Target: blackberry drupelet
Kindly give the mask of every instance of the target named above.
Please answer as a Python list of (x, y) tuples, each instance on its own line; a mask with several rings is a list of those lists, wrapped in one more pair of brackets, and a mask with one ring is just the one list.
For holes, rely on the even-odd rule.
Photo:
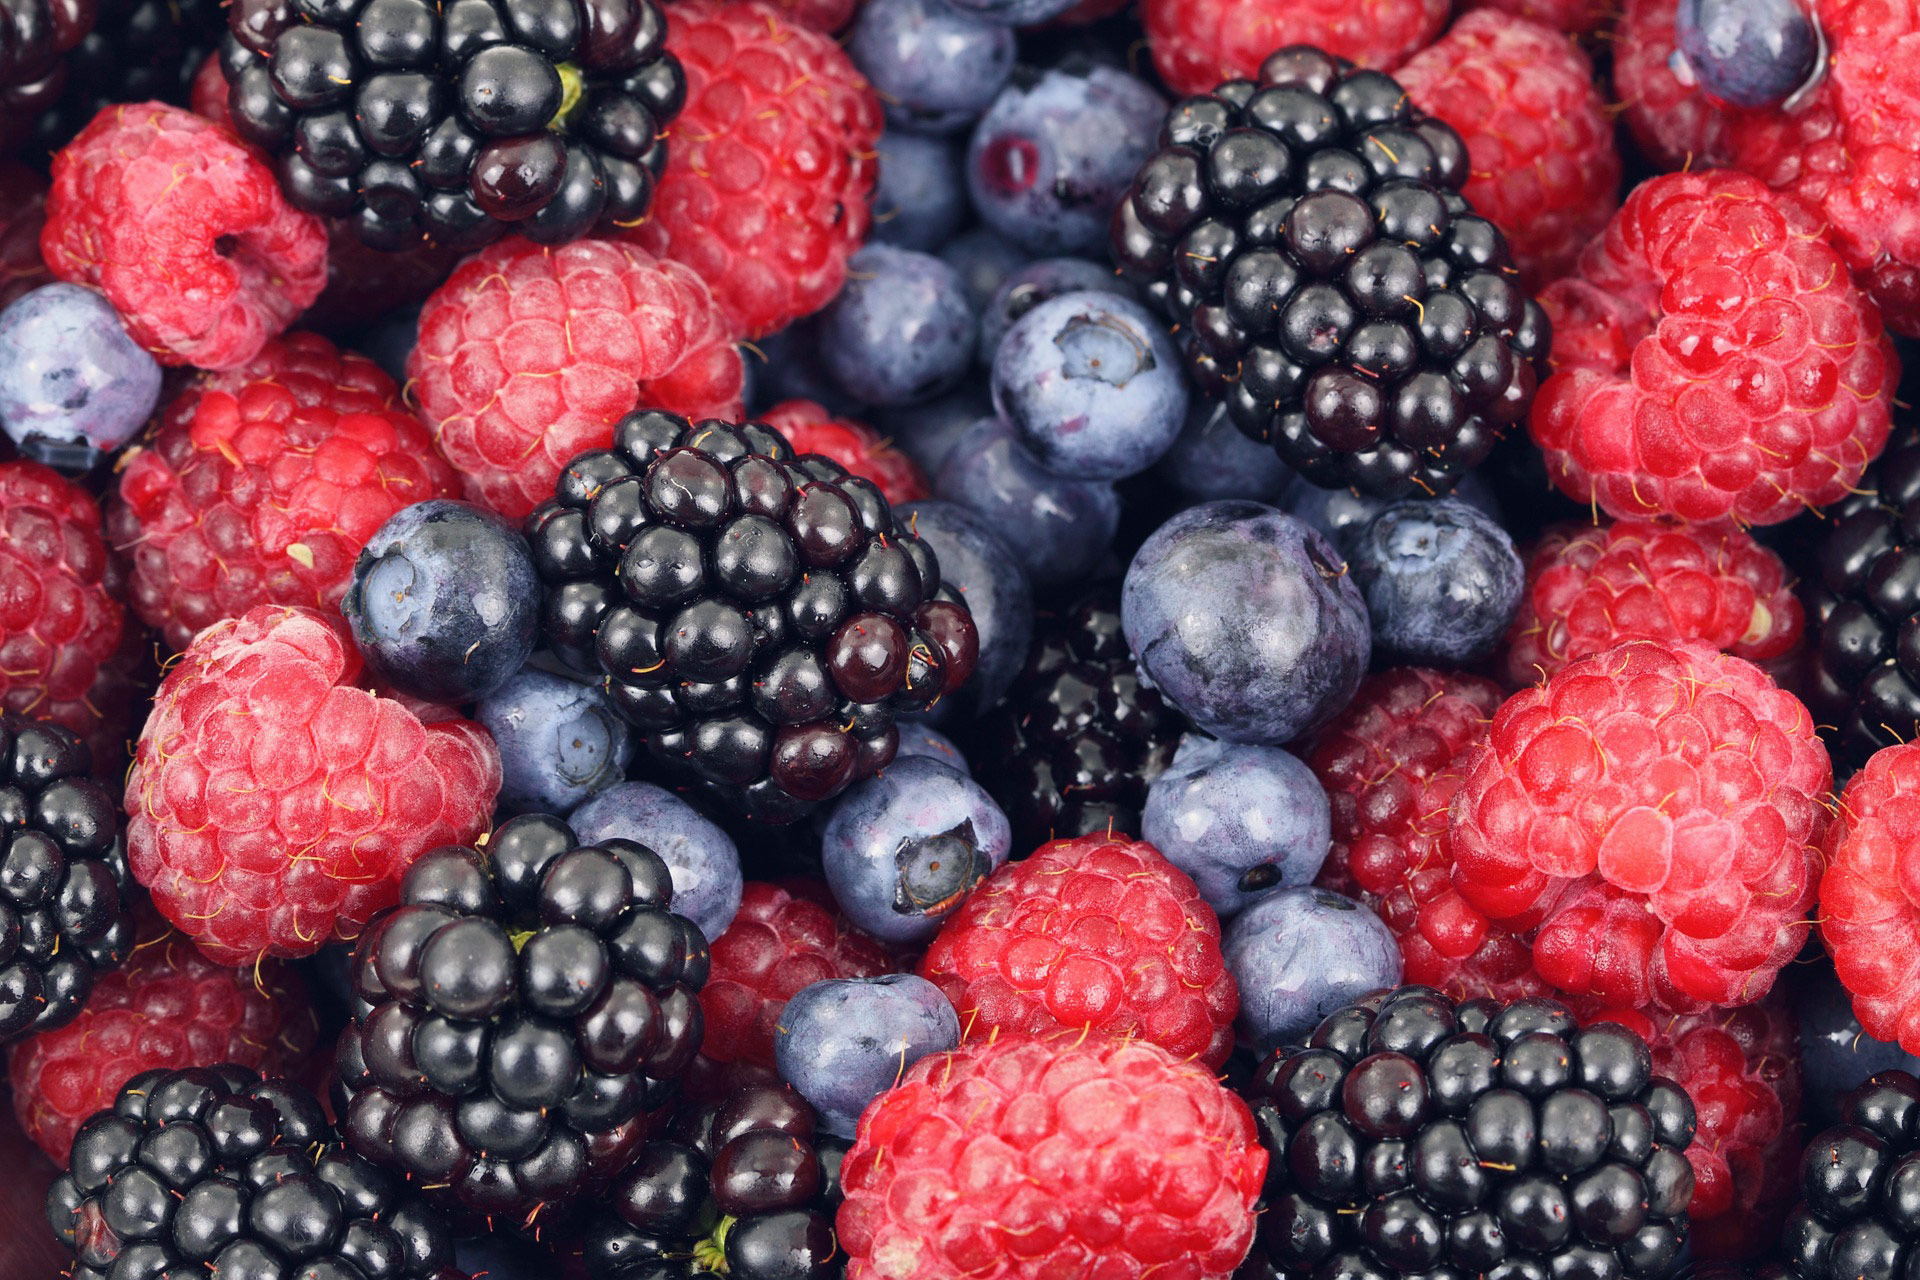
[(1145, 165), (1113, 216), (1114, 260), (1172, 317), (1199, 387), (1225, 402), (1237, 426), (1323, 488), (1349, 487), (1385, 498), (1443, 494), (1527, 413), (1548, 355), (1551, 328), (1543, 310), (1520, 290), (1504, 236), (1458, 193), (1468, 174), (1467, 151), (1454, 129), (1417, 111), (1396, 81), (1305, 45), (1270, 54), (1257, 81), (1237, 80), (1175, 105), (1161, 133), (1161, 150)]
[(1875, 1074), (1847, 1095), (1841, 1109), (1841, 1123), (1809, 1140), (1801, 1165), (1801, 1202), (1788, 1216), (1782, 1244), (1787, 1269), (1801, 1280), (1898, 1280), (1912, 1274), (1920, 1253), (1920, 1081), (1906, 1071), (1892, 1070)]
[(896, 713), (925, 708), (963, 683), (977, 659), (978, 634), (959, 594), (944, 584), (931, 546), (897, 523), (878, 487), (821, 455), (796, 456), (782, 435), (763, 424), (697, 423), (660, 411), (641, 411), (616, 424), (613, 449), (582, 454), (560, 475), (555, 498), (530, 515), (527, 528), (537, 567), (548, 586), (542, 629), (547, 643), (565, 663), (600, 679), (658, 761), (726, 806), (759, 821), (787, 822), (889, 763), (897, 746)]
[(351, 976), (357, 1004), (339, 1043), (337, 1113), (353, 1148), (378, 1164), (402, 1171), (437, 1202), (521, 1230), (539, 1232), (559, 1220), (572, 1202), (602, 1186), (631, 1159), (701, 1043), (704, 1023), (696, 995), (709, 967), (705, 938), (689, 921), (668, 911), (673, 890), (667, 865), (652, 850), (623, 839), (580, 848), (572, 829), (549, 815), (526, 815), (495, 829), (482, 850), (449, 845), (425, 855), (407, 872), (399, 905), (372, 922), (355, 949)]
[(465, 1280), (453, 1265), (453, 1239), (446, 1223), (396, 1178), (343, 1147), (315, 1098), (297, 1083), (269, 1079), (231, 1064), (173, 1072), (154, 1070), (137, 1075), (122, 1088), (112, 1108), (95, 1114), (75, 1134), (69, 1168), (49, 1189), (45, 1212), (57, 1235), (76, 1256), (71, 1280), (118, 1280), (122, 1277), (298, 1277), (302, 1280)]
[(0, 853), (0, 1043), (71, 1022), (90, 993), (96, 971), (118, 967), (126, 957), (133, 938), (132, 889), (119, 804), (89, 776), (92, 764), (90, 749), (66, 728), (0, 713), (0, 830), (6, 833), (5, 853)]
[(361, 239), (377, 249), (400, 250), (426, 241), (459, 249), (476, 248), (511, 230), (548, 245), (569, 241), (600, 227), (632, 225), (642, 218), (667, 157), (663, 129), (683, 105), (687, 85), (678, 62), (665, 48), (666, 18), (651, 0), (233, 0), (222, 58), (236, 130), (277, 157), (282, 187), (294, 205), (317, 214), (350, 218)]
[(1262, 1063), (1246, 1092), (1271, 1160), (1258, 1239), (1241, 1277), (1335, 1277), (1374, 1280), (1416, 1275), (1478, 1275), (1490, 1280), (1651, 1280), (1671, 1272), (1686, 1241), (1693, 1176), (1684, 1152), (1695, 1131), (1694, 1106), (1680, 1085), (1653, 1075), (1648, 1045), (1626, 1028), (1604, 1023), (1581, 1031), (1567, 1008), (1548, 1000), (1453, 1002), (1430, 988), (1409, 986), (1369, 997), (1327, 1016), (1302, 1048), (1281, 1048)]
[(605, 1211), (588, 1228), (584, 1255), (590, 1280), (689, 1280), (718, 1271), (733, 1280), (820, 1280), (844, 1274), (845, 1256), (836, 1248), (832, 1217), (840, 1199), (838, 1171), (847, 1143), (815, 1132), (817, 1116), (790, 1086), (755, 1085), (739, 1089), (721, 1102), (680, 1112), (663, 1138), (647, 1142), (604, 1197)]
[(1167, 767), (1187, 726), (1183, 718), (1140, 680), (1121, 625), (1118, 582), (1098, 584), (1059, 614), (1041, 610), (1025, 665), (1007, 694), (980, 719), (968, 752), (981, 783), (1000, 805), (1013, 825), (1015, 854), (1021, 856), (1051, 839), (1103, 832), (1138, 837), (1148, 785)]

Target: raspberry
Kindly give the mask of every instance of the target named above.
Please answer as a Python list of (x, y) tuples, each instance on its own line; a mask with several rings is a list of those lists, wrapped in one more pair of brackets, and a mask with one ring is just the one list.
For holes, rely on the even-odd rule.
[(48, 266), (61, 280), (99, 288), (119, 312), (132, 336), (164, 364), (231, 370), (246, 364), (320, 294), (326, 279), (327, 238), (322, 222), (287, 205), (266, 162), (221, 127), (180, 108), (148, 103), (105, 109), (56, 157), (41, 248)]
[(849, 1258), (848, 1280), (934, 1280), (961, 1275), (1017, 1280), (1062, 1276), (1217, 1278), (1231, 1274), (1252, 1243), (1257, 1201), (1268, 1162), (1245, 1104), (1198, 1068), (1149, 1043), (1058, 1033), (1047, 1038), (1006, 1037), (923, 1058), (867, 1109), (841, 1170), (846, 1197), (836, 1224)]
[(1678, 79), (1671, 63), (1677, 47), (1675, 5), (1671, 0), (1626, 0), (1613, 41), (1612, 75), (1615, 97), (1635, 142), (1658, 167), (1665, 170), (1725, 167), (1730, 157), (1729, 110)]
[(1612, 14), (1614, 6), (1610, 0), (1470, 0), (1462, 7), (1468, 12), (1486, 10), (1508, 13), (1572, 35), (1586, 35), (1603, 26)]
[(1540, 389), (1529, 424), (1556, 485), (1580, 503), (1594, 502), (1618, 518), (1668, 514), (1687, 520), (1772, 524), (1844, 496), (1886, 442), (1897, 362), (1871, 302), (1849, 281), (1839, 254), (1821, 236), (1821, 219), (1799, 200), (1770, 191), (1751, 176), (1723, 171), (1665, 175), (1642, 184), (1582, 256), (1576, 273), (1549, 286), (1540, 299), (1553, 318), (1556, 372)]
[(332, 939), (351, 940), (374, 912), (395, 903), (402, 875), (419, 855), (439, 845), (468, 841), (487, 829), (501, 774), (498, 752), (484, 730), (445, 708), (399, 702), (356, 686), (362, 663), (343, 622), (313, 609), (263, 605), (199, 634), (160, 686), (127, 782), (128, 854), (136, 879), (148, 888), (161, 912), (215, 961), (231, 965), (253, 964), (263, 955), (308, 956)]
[(202, 376), (168, 405), (146, 447), (131, 451), (119, 478), (119, 500), (110, 510), (110, 535), (130, 560), (129, 599), (137, 615), (180, 651), (206, 626), (264, 604), (301, 604), (336, 611), (360, 549), (386, 519), (407, 505), (458, 493), (458, 478), (435, 449), (427, 432), (403, 405), (393, 380), (371, 361), (307, 332), (273, 340), (244, 368)]
[(1587, 243), (1604, 228), (1616, 205), (1621, 172), (1611, 121), (1593, 84), (1591, 61), (1567, 36), (1536, 22), (1490, 9), (1464, 14), (1441, 39), (1412, 57), (1395, 75), (1417, 106), (1459, 130), (1473, 166), (1463, 193), (1479, 213), (1495, 222), (1506, 234), (1523, 284), (1530, 290), (1566, 273)]
[(1853, 1012), (1868, 1035), (1920, 1053), (1920, 955), (1912, 945), (1913, 930), (1920, 919), (1920, 744), (1888, 746), (1876, 752), (1846, 785), (1824, 845), (1825, 868), (1819, 887), (1821, 932), (1841, 982), (1852, 997)]
[(761, 415), (761, 420), (783, 433), (798, 455), (819, 454), (832, 458), (851, 473), (874, 482), (889, 502), (895, 505), (923, 500), (931, 496), (926, 476), (909, 456), (893, 448), (887, 438), (861, 421), (835, 418), (825, 406), (811, 400), (795, 399), (779, 403)]
[(513, 237), (468, 258), (426, 303), (407, 370), (422, 416), (462, 479), (468, 497), (518, 521), (548, 496), (564, 465), (580, 452), (609, 446), (615, 422), (638, 406), (668, 408), (694, 418), (740, 416), (743, 373), (733, 331), (695, 272), (620, 241), (582, 240), (555, 249)]
[(1358, 5), (1345, 0), (1144, 0), (1144, 21), (1153, 61), (1163, 80), (1179, 95), (1207, 94), (1223, 79), (1255, 79), (1263, 60), (1274, 50), (1293, 44), (1310, 44), (1369, 68), (1390, 71), (1439, 36), (1451, 8), (1447, 0), (1366, 0)]
[(1317, 883), (1371, 906), (1400, 942), (1407, 982), (1434, 987), (1459, 1000), (1487, 995), (1503, 1000), (1546, 994), (1551, 988), (1534, 972), (1527, 940), (1492, 925), (1454, 891), (1446, 810), (1464, 778), (1465, 758), (1484, 738), (1503, 696), (1494, 682), (1475, 676), (1399, 667), (1367, 678), (1344, 713), (1315, 737), (1304, 757), (1325, 788), (1330, 802), (1334, 840)]
[(700, 1052), (714, 1063), (743, 1062), (773, 1068), (775, 1027), (787, 1000), (804, 987), (823, 980), (873, 977), (896, 971), (896, 966), (883, 945), (852, 927), (830, 904), (797, 895), (778, 885), (751, 881), (744, 886), (740, 908), (725, 931), (711, 946), (711, 973), (699, 996), (707, 1025)]
[(1042, 1033), (1061, 1027), (1143, 1039), (1217, 1069), (1231, 1049), (1239, 995), (1221, 954), (1219, 922), (1190, 879), (1147, 843), (1096, 834), (1045, 844), (1028, 859), (1003, 866), (979, 886), (937, 933), (919, 969), (937, 985), (958, 1010), (965, 1039), (971, 1041), (1011, 1032)]
[(668, 162), (648, 217), (630, 236), (653, 253), (685, 263), (711, 286), (732, 333), (759, 338), (821, 308), (840, 291), (848, 258), (867, 238), (883, 118), (879, 98), (833, 39), (790, 22), (770, 3), (683, 0), (668, 6), (668, 49), (680, 59), (688, 81), (687, 103), (668, 131)]
[(41, 258), (39, 240), (45, 217), (47, 185), (37, 174), (17, 163), (0, 161), (0, 309), (26, 293), (54, 280)]
[(1691, 1011), (1705, 1004), (1734, 1005), (1759, 1000), (1803, 941), (1804, 914), (1813, 897), (1813, 849), (1827, 822), (1819, 800), (1830, 780), (1828, 758), (1805, 708), (1753, 665), (1693, 641), (1633, 642), (1571, 664), (1541, 685), (1515, 695), (1500, 709), (1452, 804), (1453, 885), (1468, 904), (1515, 931), (1537, 927), (1533, 961), (1540, 974), (1565, 992), (1622, 1007)]
[(1527, 591), (1509, 634), (1504, 676), (1516, 688), (1547, 678), (1568, 664), (1631, 640), (1695, 640), (1756, 663), (1783, 656), (1800, 641), (1805, 618), (1779, 558), (1745, 532), (1729, 526), (1673, 525), (1641, 520), (1624, 520), (1599, 526), (1569, 524), (1548, 529), (1530, 555)]
[(62, 1169), (75, 1131), (92, 1113), (111, 1106), (116, 1093), (132, 1076), (155, 1067), (173, 1070), (233, 1063), (272, 1075), (294, 1074), (303, 1066), (318, 1037), (318, 1025), (297, 972), (273, 963), (249, 973), (217, 966), (151, 912), (142, 911), (134, 949), (124, 967), (99, 977), (77, 1020), (14, 1045), (7, 1056), (14, 1111), (23, 1131)]
[(770, 0), (784, 19), (801, 27), (830, 36), (845, 28), (852, 20), (860, 6), (860, 0)]

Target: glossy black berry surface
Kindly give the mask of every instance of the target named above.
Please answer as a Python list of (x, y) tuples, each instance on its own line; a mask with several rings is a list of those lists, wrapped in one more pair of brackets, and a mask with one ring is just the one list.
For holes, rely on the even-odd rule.
[(673, 1081), (698, 1051), (705, 1026), (696, 996), (710, 967), (705, 939), (689, 921), (670, 912), (671, 878), (654, 851), (621, 839), (582, 848), (563, 821), (529, 814), (498, 827), (482, 850), (449, 846), (425, 855), (406, 874), (399, 906), (376, 918), (356, 946), (351, 975), (357, 1005), (336, 1053), (345, 1131), (352, 1147), (380, 1165), (403, 1172), (438, 1201), (515, 1229), (538, 1232), (580, 1197), (603, 1186), (630, 1160), (649, 1130), (649, 1119), (674, 1099)]
[(616, 424), (614, 449), (581, 454), (562, 472), (554, 498), (531, 514), (526, 530), (547, 589), (542, 638), (563, 661), (600, 680), (662, 765), (728, 807), (761, 821), (787, 822), (890, 762), (898, 744), (895, 713), (926, 708), (966, 680), (978, 655), (977, 631), (958, 593), (943, 584), (932, 547), (899, 524), (876, 486), (821, 455), (798, 457), (780, 433), (760, 424), (691, 423), (665, 412), (644, 410)]
[(118, 1280), (122, 1277), (300, 1277), (304, 1280), (456, 1280), (453, 1237), (445, 1221), (401, 1181), (342, 1146), (317, 1101), (300, 1085), (227, 1065), (172, 1072), (150, 1069), (131, 1078), (112, 1105), (87, 1121), (74, 1136), (69, 1170), (53, 1182), (45, 1202), (48, 1221), (74, 1257), (72, 1280)]
[(1920, 1254), (1920, 1081), (1906, 1071), (1892, 1070), (1874, 1075), (1852, 1091), (1841, 1105), (1841, 1123), (1810, 1139), (1801, 1162), (1801, 1201), (1788, 1217), (1782, 1243), (1785, 1265), (1802, 1280), (1898, 1280), (1912, 1273), (1913, 1259)]
[(428, 242), (467, 250), (512, 230), (540, 243), (559, 244), (599, 228), (633, 224), (643, 216), (666, 158), (665, 127), (683, 105), (686, 89), (682, 68), (664, 46), (667, 20), (654, 0), (236, 0), (229, 9), (230, 37), (221, 48), (234, 124), (242, 136), (276, 154), (283, 188), (294, 205), (315, 213), (351, 219), (364, 242), (397, 251)]
[(1257, 81), (1232, 81), (1174, 106), (1161, 133), (1160, 145), (1114, 213), (1111, 250), (1123, 274), (1142, 285), (1177, 327), (1198, 387), (1225, 402), (1236, 425), (1318, 485), (1398, 498), (1445, 493), (1528, 411), (1551, 344), (1545, 312), (1520, 290), (1504, 236), (1458, 193), (1468, 174), (1467, 150), (1454, 129), (1417, 111), (1396, 81), (1304, 45), (1270, 54)]

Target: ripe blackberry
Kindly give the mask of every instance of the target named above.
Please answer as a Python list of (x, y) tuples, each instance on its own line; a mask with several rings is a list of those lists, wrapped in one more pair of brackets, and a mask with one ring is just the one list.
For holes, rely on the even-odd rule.
[(1007, 693), (980, 719), (970, 757), (979, 780), (1007, 815), (1013, 827), (1015, 853), (1021, 855), (1049, 841), (1102, 832), (1138, 837), (1147, 787), (1167, 767), (1187, 726), (1183, 718), (1140, 680), (1122, 628), (1118, 582), (1099, 583), (1062, 612), (1040, 611), (1024, 668)]
[(1161, 133), (1161, 150), (1145, 165), (1113, 215), (1112, 249), (1123, 274), (1143, 285), (1184, 335), (1189, 366), (1202, 389), (1224, 400), (1237, 426), (1323, 488), (1349, 487), (1385, 497), (1443, 494), (1487, 454), (1507, 427), (1524, 419), (1546, 365), (1551, 330), (1544, 310), (1521, 292), (1504, 236), (1458, 193), (1469, 173), (1466, 148), (1453, 128), (1418, 111), (1394, 79), (1298, 44), (1269, 55), (1257, 81), (1235, 80), (1175, 105)]
[(836, 1248), (832, 1217), (840, 1199), (838, 1170), (848, 1144), (815, 1132), (816, 1113), (790, 1086), (746, 1086), (718, 1103), (679, 1113), (666, 1136), (646, 1143), (605, 1197), (606, 1210), (588, 1229), (584, 1251), (589, 1280), (691, 1280), (716, 1271), (734, 1280), (819, 1280), (844, 1274), (845, 1256)]
[(674, 1096), (673, 1079), (697, 1053), (704, 1028), (696, 995), (709, 969), (705, 939), (689, 921), (668, 911), (673, 891), (667, 865), (654, 851), (624, 839), (581, 848), (571, 828), (549, 815), (525, 815), (494, 830), (484, 849), (445, 846), (416, 861), (403, 882), (400, 905), (376, 918), (356, 946), (351, 975), (357, 1005), (336, 1053), (340, 1093), (336, 1107), (354, 1150), (417, 1181), (434, 1200), (522, 1229), (543, 1229), (571, 1202), (604, 1184), (632, 1158), (656, 1113)]
[(1801, 1280), (1895, 1280), (1910, 1273), (1911, 1259), (1920, 1253), (1920, 1128), (1920, 1081), (1906, 1071), (1890, 1070), (1872, 1076), (1848, 1094), (1841, 1108), (1841, 1122), (1810, 1140), (1801, 1164), (1801, 1203), (1788, 1215), (1782, 1245), (1787, 1269)]
[(1683, 1152), (1695, 1133), (1694, 1106), (1680, 1086), (1653, 1074), (1647, 1043), (1622, 1026), (1604, 1023), (1581, 1031), (1567, 1008), (1548, 1000), (1452, 1002), (1431, 988), (1409, 986), (1371, 996), (1326, 1017), (1302, 1048), (1280, 1048), (1259, 1067), (1248, 1090), (1257, 1128), (1272, 1157), (1255, 1257), (1240, 1276), (1336, 1276), (1354, 1280), (1384, 1280), (1417, 1274), (1478, 1275), (1493, 1280), (1646, 1280), (1668, 1274), (1685, 1245), (1694, 1175)]
[(462, 1280), (453, 1263), (453, 1238), (445, 1222), (394, 1179), (344, 1147), (315, 1099), (302, 1086), (229, 1065), (178, 1071), (146, 1071), (127, 1081), (111, 1108), (97, 1113), (74, 1136), (69, 1167), (49, 1188), (45, 1212), (55, 1232), (75, 1256), (71, 1280), (119, 1280), (123, 1277), (296, 1277), (306, 1280)]
[(757, 821), (786, 821), (887, 765), (897, 748), (896, 712), (925, 708), (966, 680), (977, 656), (978, 635), (959, 593), (943, 584), (932, 548), (896, 521), (878, 487), (821, 455), (796, 456), (782, 435), (763, 424), (699, 423), (660, 411), (640, 411), (616, 424), (613, 449), (579, 454), (561, 475), (555, 497), (528, 518), (536, 565), (549, 586), (542, 631), (554, 651), (573, 667), (599, 678), (660, 762)]
[(0, 1043), (71, 1022), (90, 992), (96, 971), (118, 967), (126, 958), (133, 937), (132, 888), (119, 805), (91, 776), (92, 760), (88, 747), (67, 729), (0, 712), (0, 826), (9, 836), (0, 864)]
[(317, 214), (350, 218), (361, 239), (377, 249), (398, 250), (426, 241), (463, 250), (480, 247), (511, 229), (539, 243), (560, 244), (600, 227), (634, 226), (643, 216), (667, 156), (662, 130), (682, 106), (687, 88), (681, 67), (665, 47), (666, 19), (654, 0), (250, 0), (234, 0), (222, 54), (234, 127), (243, 137), (277, 155), (282, 186), (293, 205)]

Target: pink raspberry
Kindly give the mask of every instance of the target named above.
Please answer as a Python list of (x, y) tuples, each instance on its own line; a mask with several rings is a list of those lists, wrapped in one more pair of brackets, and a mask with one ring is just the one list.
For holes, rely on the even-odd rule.
[(1851, 993), (1853, 1011), (1869, 1036), (1898, 1043), (1909, 1052), (1920, 1052), (1920, 953), (1912, 943), (1920, 924), (1920, 743), (1884, 747), (1846, 785), (1824, 846), (1825, 868), (1819, 887), (1821, 932), (1842, 984)]
[(819, 454), (830, 458), (852, 473), (874, 482), (892, 505), (918, 501), (930, 497), (927, 477), (909, 456), (893, 448), (887, 438), (863, 422), (836, 418), (822, 405), (810, 400), (796, 399), (779, 403), (758, 416), (760, 420), (780, 431), (799, 454)]
[(1508, 13), (1572, 35), (1580, 36), (1596, 32), (1612, 16), (1615, 6), (1614, 0), (1466, 0), (1465, 11), (1494, 10)]
[(1255, 79), (1262, 61), (1277, 48), (1292, 44), (1311, 44), (1363, 66), (1391, 71), (1438, 36), (1449, 16), (1448, 0), (1229, 0), (1143, 0), (1144, 24), (1155, 68), (1177, 95), (1207, 94), (1220, 82), (1236, 78)]
[(1677, 78), (1672, 61), (1676, 48), (1674, 0), (1626, 0), (1612, 43), (1612, 75), (1615, 97), (1635, 142), (1653, 163), (1663, 170), (1719, 168), (1729, 164), (1731, 150), (1729, 134), (1731, 109), (1709, 99)]

